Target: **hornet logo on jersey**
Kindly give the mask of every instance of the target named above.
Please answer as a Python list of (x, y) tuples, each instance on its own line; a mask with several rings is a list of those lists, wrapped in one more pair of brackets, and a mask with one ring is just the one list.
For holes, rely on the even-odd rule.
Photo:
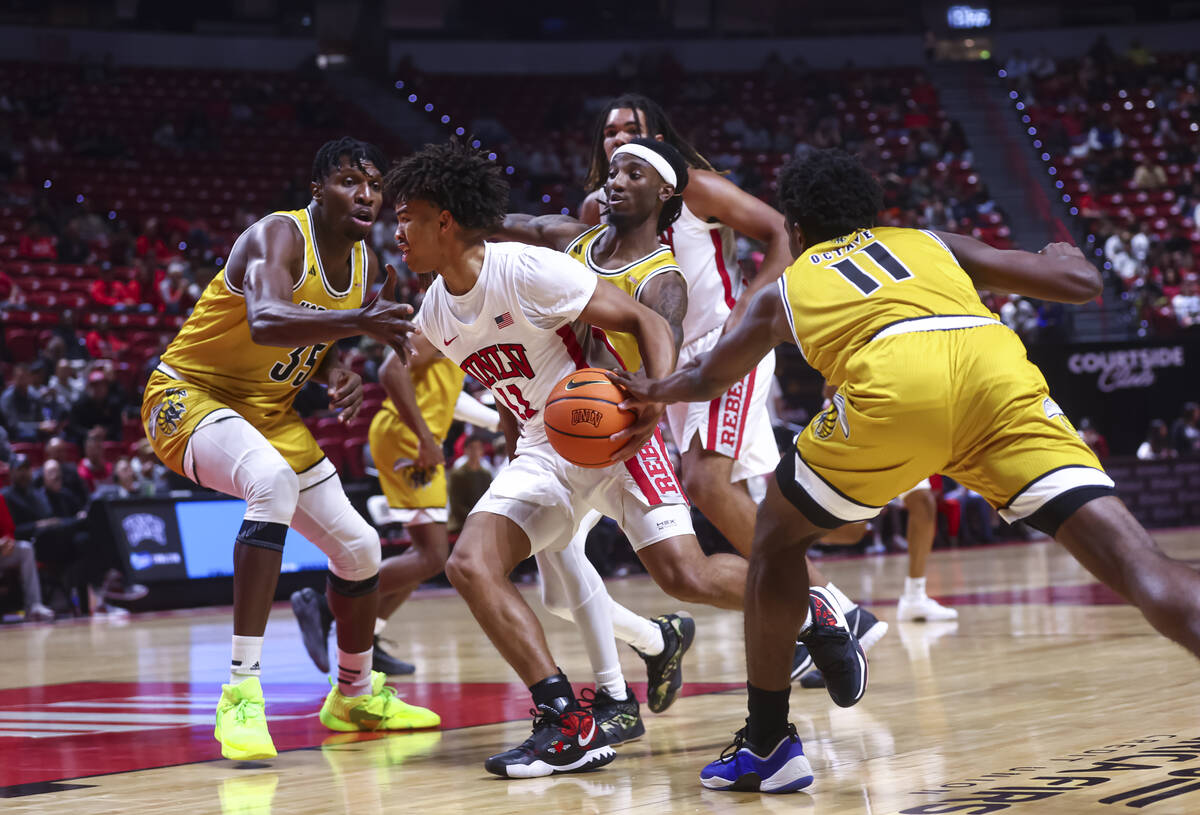
[(840, 427), (844, 437), (848, 440), (849, 434), (848, 420), (845, 409), (845, 396), (839, 392), (834, 394), (830, 405), (814, 420), (813, 427), (814, 435), (821, 440), (827, 440), (832, 437), (835, 428)]
[(1043, 408), (1046, 415), (1049, 420), (1053, 420), (1057, 419), (1065, 429), (1074, 433), (1075, 429), (1063, 410), (1053, 399), (1046, 397), (1043, 401)]
[(165, 436), (170, 436), (177, 432), (180, 422), (187, 411), (187, 407), (183, 401), (187, 396), (187, 390), (182, 388), (169, 388), (165, 393), (161, 402), (152, 409), (148, 426), (148, 433), (151, 440), (155, 440), (159, 431)]

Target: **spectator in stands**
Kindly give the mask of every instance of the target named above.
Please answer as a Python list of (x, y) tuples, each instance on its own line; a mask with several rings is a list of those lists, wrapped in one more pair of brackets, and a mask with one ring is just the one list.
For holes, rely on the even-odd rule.
[(1179, 293), (1172, 298), (1171, 304), (1180, 328), (1190, 329), (1200, 325), (1200, 284), (1196, 274), (1189, 274), (1183, 280)]
[(183, 314), (188, 303), (188, 282), (184, 274), (187, 265), (181, 261), (175, 260), (168, 264), (167, 273), (159, 285), (158, 294), (165, 313), (175, 315)]
[(90, 292), (93, 302), (99, 307), (122, 311), (137, 308), (141, 303), (140, 287), (137, 280), (125, 282), (113, 278), (112, 268), (106, 266), (101, 268), (99, 276), (91, 285)]
[(1184, 403), (1180, 416), (1173, 423), (1171, 429), (1171, 446), (1179, 455), (1184, 456), (1200, 453), (1200, 404), (1193, 402)]
[(41, 586), (34, 549), (31, 543), (24, 540), (18, 541), (15, 537), (15, 525), (6, 502), (0, 496), (0, 574), (12, 571), (18, 571), (22, 588), (25, 620), (37, 622), (52, 621), (55, 616), (54, 612), (42, 603)]
[(364, 381), (379, 382), (379, 370), (383, 363), (386, 347), (372, 338), (364, 336), (356, 349), (363, 356), (363, 367), (362, 376)]
[(1080, 437), (1096, 455), (1102, 461), (1109, 457), (1109, 446), (1103, 435), (1095, 428), (1094, 424), (1090, 418), (1084, 417), (1079, 422), (1077, 430)]
[(127, 346), (127, 342), (121, 337), (111, 330), (108, 314), (101, 313), (95, 316), (95, 321), (91, 330), (87, 331), (84, 338), (84, 342), (88, 355), (94, 359), (112, 360), (120, 355)]
[(8, 275), (0, 270), (0, 309), (21, 305), (24, 301), (23, 293), (20, 288)]
[(460, 531), (467, 515), (486, 491), (492, 481), (493, 475), (484, 457), (485, 440), (476, 434), (468, 438), (464, 450), (464, 459), (453, 468), (448, 477), (449, 519), (447, 530), (452, 533)]
[(44, 121), (34, 126), (29, 142), (30, 152), (37, 154), (58, 154), (62, 152), (62, 145), (48, 121)]
[(1134, 172), (1131, 183), (1135, 189), (1150, 190), (1160, 189), (1167, 185), (1167, 177), (1163, 167), (1153, 162), (1148, 154), (1140, 162)]
[(1140, 268), (1131, 248), (1132, 235), (1129, 229), (1122, 229), (1109, 236), (1104, 245), (1104, 256), (1119, 277), (1127, 284), (1138, 276)]
[(130, 459), (122, 457), (112, 467), (113, 477), (112, 482), (98, 485), (92, 497), (96, 500), (116, 498), (125, 498), (152, 495), (154, 491), (153, 484), (144, 483), (135, 472)]
[(1120, 130), (1110, 121), (1097, 120), (1089, 130), (1086, 144), (1090, 151), (1104, 151), (1119, 148), (1124, 144), (1124, 137)]
[(113, 474), (113, 467), (111, 463), (107, 462), (104, 447), (106, 433), (104, 427), (96, 426), (87, 432), (84, 448), (84, 456), (77, 465), (77, 472), (85, 487), (87, 496), (91, 496), (96, 490), (99, 485), (110, 480)]
[(1125, 55), (1127, 60), (1135, 66), (1140, 67), (1145, 67), (1155, 62), (1155, 58), (1146, 46), (1142, 43), (1140, 39), (1135, 38), (1130, 41), (1130, 45)]
[(165, 494), (170, 491), (169, 479), (169, 472), (155, 453), (148, 439), (142, 438), (135, 444), (133, 457), (131, 464), (134, 472), (148, 494), (153, 495)]
[(160, 223), (157, 218), (151, 217), (145, 220), (141, 234), (137, 238), (134, 245), (134, 253), (136, 257), (143, 258), (152, 263), (159, 262), (165, 262), (172, 254), (168, 248), (163, 237)]
[(29, 223), (27, 233), (22, 235), (18, 243), (18, 257), (28, 260), (50, 262), (57, 260), (57, 239), (51, 234), (48, 224), (41, 218), (34, 218)]
[(0, 424), (0, 461), (7, 463), (11, 460), (12, 451), (7, 430)]
[(110, 440), (120, 440), (121, 434), (123, 405), (119, 397), (113, 393), (105, 371), (95, 367), (88, 375), (84, 393), (72, 406), (69, 419), (68, 434), (77, 445), (90, 436), (96, 427), (102, 428)]
[(48, 463), (52, 461), (58, 465), (56, 469), (59, 475), (60, 484), (54, 487), (55, 491), (64, 490), (74, 495), (77, 502), (81, 508), (86, 502), (88, 495), (87, 486), (79, 475), (76, 463), (69, 460), (69, 446), (67, 441), (59, 435), (48, 440), (44, 447), (44, 462), (41, 475), (43, 482), (40, 486), (46, 486), (50, 489), (44, 482)]
[(1136, 453), (1138, 460), (1157, 460), (1177, 457), (1178, 453), (1171, 445), (1170, 433), (1166, 422), (1160, 419), (1154, 419), (1150, 423), (1146, 439), (1141, 443)]
[[(77, 375), (69, 360), (64, 357), (58, 359), (44, 389), (44, 397), (49, 396), (56, 400), (65, 412), (69, 413), (71, 406), (83, 394), (84, 384), (82, 378)], [(49, 341), (61, 344), (61, 340), (56, 336)]]
[(1009, 78), (1018, 82), (1026, 77), (1030, 71), (1030, 62), (1024, 55), (1022, 49), (1015, 49), (1004, 65), (1004, 70)]
[(1013, 296), (1001, 306), (1000, 315), (1002, 322), (1027, 342), (1036, 339), (1039, 325), (1039, 318), (1036, 306), (1029, 299), (1018, 296)]
[(58, 314), (58, 325), (51, 329), (53, 335), (61, 341), (64, 356), (70, 360), (85, 360), (89, 358), (86, 341), (76, 326), (75, 313), (72, 309), (65, 309)]
[(13, 368), (12, 382), (0, 395), (0, 410), (3, 414), (4, 420), (14, 440), (24, 442), (38, 441), (43, 428), (50, 429), (43, 413), (41, 392), (36, 388), (30, 366), (25, 363), (17, 363)]

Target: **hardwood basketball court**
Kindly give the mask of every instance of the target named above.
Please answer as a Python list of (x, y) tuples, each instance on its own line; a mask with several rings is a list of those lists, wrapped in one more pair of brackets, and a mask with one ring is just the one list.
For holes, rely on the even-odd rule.
[[(0, 629), (0, 795), (4, 813), (308, 813), (459, 812), (666, 813), (670, 812), (973, 813), (1200, 813), (1200, 667), (1185, 651), (1163, 639), (1052, 542), (935, 552), (930, 561), (929, 594), (960, 610), (958, 623), (896, 625), (893, 619), (906, 565), (904, 555), (827, 561), (822, 565), (839, 585), (893, 625), (871, 654), (870, 690), (855, 709), (836, 709), (823, 690), (792, 690), (792, 715), (818, 778), (808, 791), (783, 797), (711, 792), (699, 786), (698, 771), (727, 745), (746, 714), (740, 614), (688, 606), (698, 623), (696, 643), (685, 662), (688, 695), (662, 716), (643, 711), (648, 735), (618, 749), (617, 761), (598, 772), (521, 781), (499, 780), (482, 770), (484, 757), (515, 745), (529, 735), (528, 695), (451, 591), (419, 592), (384, 632), (397, 655), (420, 666), (416, 677), (395, 680), (405, 699), (434, 708), (444, 717), (444, 730), (384, 736), (330, 733), (314, 716), (329, 685), (305, 656), (288, 606), (277, 606), (268, 629), (263, 678), (277, 760), (240, 764), (222, 759), (212, 735), (213, 711), (228, 662), (231, 611), (222, 609)], [(591, 681), (585, 653), (567, 624), (542, 614), (555, 655), (579, 689)], [(677, 609), (646, 577), (611, 582), (613, 597), (648, 615)], [(1174, 557), (1200, 561), (1200, 530), (1158, 532), (1156, 539)], [(630, 649), (622, 648), (623, 666), (644, 701), (644, 667)]]

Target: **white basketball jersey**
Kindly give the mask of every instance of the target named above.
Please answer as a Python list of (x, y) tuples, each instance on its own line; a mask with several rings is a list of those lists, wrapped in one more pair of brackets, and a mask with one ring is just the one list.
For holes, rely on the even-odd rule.
[(597, 276), (563, 253), (518, 243), (486, 243), (485, 258), (475, 287), (462, 296), (450, 295), (440, 275), (431, 285), (416, 316), (416, 324), (432, 345), (486, 387), (514, 414), (522, 430), (517, 450), (546, 442), (542, 411), (554, 386), (566, 375), (587, 365), (585, 347), (590, 344), (591, 327), (576, 320), (596, 289)]
[(724, 224), (705, 222), (691, 212), (685, 203), (678, 219), (661, 236), (663, 241), (672, 248), (677, 262), (688, 285), (688, 308), (683, 321), (683, 347), (687, 346), (725, 323), (742, 289), (741, 273), (737, 263), (734, 231)]

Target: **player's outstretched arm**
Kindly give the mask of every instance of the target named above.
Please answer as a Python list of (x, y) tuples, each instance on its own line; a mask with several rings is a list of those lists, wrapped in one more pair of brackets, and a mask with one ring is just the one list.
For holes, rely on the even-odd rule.
[(501, 225), (493, 234), (495, 238), (551, 248), (563, 252), (577, 236), (586, 231), (589, 227), (580, 221), (565, 215), (551, 215), (537, 216), (521, 213), (509, 213), (505, 218)]
[[(430, 431), (417, 404), (415, 390), (411, 375), (411, 370), (418, 370), (429, 364), (437, 356), (437, 351), (421, 333), (414, 333), (410, 339), (414, 351), (407, 364), (393, 351), (389, 351), (379, 372), (379, 380), (387, 395), (395, 405), (400, 419), (414, 432), (418, 440), (418, 453), (412, 463), (419, 468), (428, 468), (444, 463), (444, 454), (441, 445)], [(388, 462), (377, 462), (377, 466), (385, 466)]]
[(246, 234), (245, 271), (242, 282), (251, 339), (259, 345), (294, 347), (327, 343), (344, 337), (367, 334), (393, 347), (402, 347), (405, 337), (413, 330), (411, 306), (396, 303), (394, 299), (395, 271), (389, 266), (385, 285), (376, 299), (360, 309), (309, 309), (292, 302), (296, 270), (304, 274), (304, 244), (293, 226), (279, 217), (266, 220)]
[(708, 401), (717, 397), (756, 367), (765, 355), (780, 343), (793, 340), (785, 305), (777, 290), (762, 290), (749, 303), (744, 319), (722, 337), (713, 349), (669, 376), (658, 380), (632, 376), (624, 372), (615, 372), (610, 375), (613, 380), (628, 390), (637, 402), (644, 401), (668, 403)]
[(1038, 253), (1016, 250), (999, 250), (971, 237), (938, 231), (939, 236), (978, 288), (1000, 293), (1013, 293), (1044, 300), (1069, 303), (1085, 303), (1100, 295), (1102, 288), (1102, 276), (1078, 248), (1066, 243), (1050, 243)]
[(726, 323), (726, 331), (731, 330), (744, 316), (750, 301), (758, 291), (774, 283), (793, 259), (790, 251), (786, 222), (782, 214), (761, 200), (741, 189), (718, 173), (702, 170), (692, 170), (683, 196), (690, 210), (703, 220), (715, 219), (742, 234), (764, 244), (766, 248), (764, 259), (758, 272), (749, 284)]

